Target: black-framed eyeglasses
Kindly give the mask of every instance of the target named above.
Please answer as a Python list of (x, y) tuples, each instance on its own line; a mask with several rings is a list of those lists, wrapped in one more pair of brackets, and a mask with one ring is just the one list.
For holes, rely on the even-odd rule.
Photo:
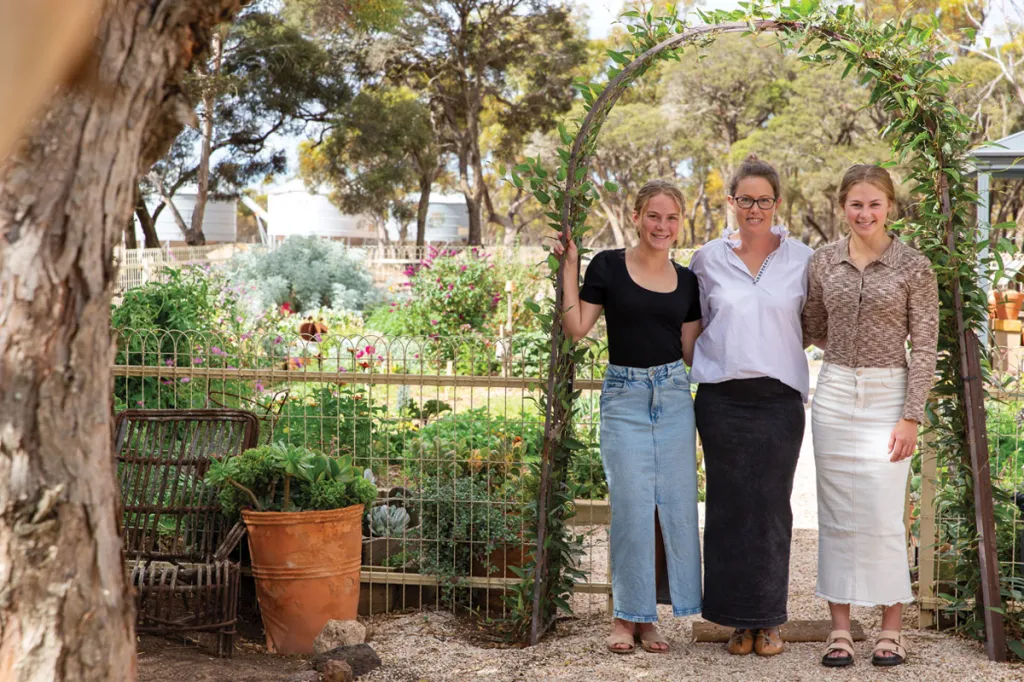
[(776, 198), (762, 197), (757, 199), (747, 196), (740, 196), (734, 198), (736, 205), (743, 209), (750, 209), (756, 203), (759, 208), (763, 210), (770, 210), (776, 203)]

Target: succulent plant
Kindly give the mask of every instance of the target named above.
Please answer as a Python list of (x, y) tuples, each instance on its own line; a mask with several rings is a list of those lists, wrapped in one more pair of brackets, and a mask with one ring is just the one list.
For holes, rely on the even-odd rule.
[(381, 505), (373, 508), (369, 514), (369, 524), (371, 535), (375, 537), (402, 537), (409, 526), (410, 517), (408, 512), (403, 506)]

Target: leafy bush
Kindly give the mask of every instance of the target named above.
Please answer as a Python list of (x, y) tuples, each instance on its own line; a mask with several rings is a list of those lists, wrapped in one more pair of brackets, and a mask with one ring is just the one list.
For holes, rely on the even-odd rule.
[(241, 454), (212, 462), (205, 478), (207, 484), (221, 487), (219, 497), (222, 508), (229, 516), (237, 517), (242, 509), (254, 509), (258, 511), (298, 511), (338, 509), (357, 504), (367, 505), (376, 498), (376, 487), (353, 466), (351, 457), (328, 457), (304, 447), (278, 443), (250, 449)]
[[(237, 356), (233, 348), (225, 347), (233, 337), (215, 334), (221, 325), (234, 324), (238, 315), (238, 301), (231, 292), (224, 289), (217, 275), (196, 265), (180, 269), (169, 268), (162, 271), (162, 281), (153, 281), (125, 292), (120, 304), (112, 308), (112, 324), (117, 340), (115, 363), (123, 365), (167, 366), (190, 366), (203, 363), (214, 366), (226, 366), (228, 357)], [(148, 408), (186, 408), (192, 406), (193, 396), (203, 396), (203, 391), (192, 386), (186, 393), (172, 390), (173, 381), (151, 377), (130, 377), (115, 381), (115, 403), (131, 407), (144, 406)], [(213, 338), (218, 339), (213, 344), (206, 342)]]
[(424, 478), (419, 490), (421, 551), (419, 559), (420, 572), (440, 578), (442, 600), (449, 605), (468, 600), (469, 590), (455, 592), (461, 578), (471, 575), (474, 560), (483, 561), (497, 547), (521, 543), (523, 529), (531, 520), (519, 492), (514, 487), (494, 485), (477, 476), (442, 476)]
[(540, 422), (528, 419), (510, 419), (491, 415), (486, 408), (475, 408), (457, 414), (449, 413), (429, 423), (420, 430), (413, 441), (405, 444), (406, 468), (412, 476), (463, 475), (480, 474), (498, 482), (522, 476), (528, 463), (539, 461), (543, 426)]
[(371, 306), (380, 299), (381, 295), (374, 285), (372, 276), (362, 261), (362, 252), (351, 249), (340, 243), (314, 237), (292, 237), (273, 251), (237, 255), (232, 263), (230, 279), (238, 283), (258, 283), (253, 294), (259, 307), (277, 307), (286, 304), (294, 311), (306, 313), (327, 305), (336, 310), (361, 311)]
[(273, 438), (297, 446), (309, 446), (334, 456), (343, 455), (351, 457), (360, 466), (364, 467), (393, 450), (390, 434), (386, 425), (387, 405), (377, 403), (365, 392), (349, 387), (335, 388), (321, 387), (304, 398), (297, 394), (290, 396), (281, 408), (280, 417), (275, 425)]

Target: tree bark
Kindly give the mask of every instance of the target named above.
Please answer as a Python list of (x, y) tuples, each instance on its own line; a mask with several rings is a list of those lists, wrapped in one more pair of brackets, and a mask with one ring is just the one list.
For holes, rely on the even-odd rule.
[[(203, 225), (206, 204), (208, 200), (210, 167), (216, 100), (215, 88), (209, 82), (204, 92), (203, 103), (204, 114), (203, 119), (201, 153), (197, 178), (197, 194), (189, 229), (184, 231), (185, 241), (189, 246), (200, 246), (206, 243)], [(210, 80), (218, 78), (220, 74), (223, 52), (223, 33), (219, 30), (214, 33), (212, 44), (212, 72), (206, 73)]]
[(107, 0), (96, 38), (97, 83), (91, 87), (57, 93), (40, 116), (33, 132), (0, 167), (0, 557), (0, 680), (7, 682), (104, 682), (136, 679), (134, 607), (125, 582), (111, 446), (111, 363), (110, 302), (116, 275), (112, 251), (132, 210), (139, 167), (146, 168), (165, 151), (182, 126), (180, 77), (210, 39), (210, 27), (236, 13), (242, 0)]
[(156, 211), (151, 215), (141, 192), (137, 192), (138, 199), (135, 206), (135, 214), (138, 218), (143, 231), (144, 241), (144, 248), (160, 248), (160, 241), (155, 227), (158, 214)]
[(419, 184), (420, 194), (417, 209), (416, 242), (416, 246), (421, 247), (425, 246), (425, 236), (429, 211), (430, 195), (433, 182), (433, 172), (429, 171), (421, 174)]

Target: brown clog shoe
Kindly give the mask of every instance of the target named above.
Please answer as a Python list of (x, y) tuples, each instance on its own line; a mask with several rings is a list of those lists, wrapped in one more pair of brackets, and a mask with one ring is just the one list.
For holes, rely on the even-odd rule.
[(730, 636), (726, 648), (728, 652), (733, 655), (746, 655), (751, 653), (754, 648), (754, 634), (752, 630), (746, 629), (736, 629)]
[(754, 643), (754, 649), (755, 653), (761, 656), (772, 656), (781, 653), (784, 649), (783, 643), (780, 632), (778, 627), (772, 627), (758, 630)]

